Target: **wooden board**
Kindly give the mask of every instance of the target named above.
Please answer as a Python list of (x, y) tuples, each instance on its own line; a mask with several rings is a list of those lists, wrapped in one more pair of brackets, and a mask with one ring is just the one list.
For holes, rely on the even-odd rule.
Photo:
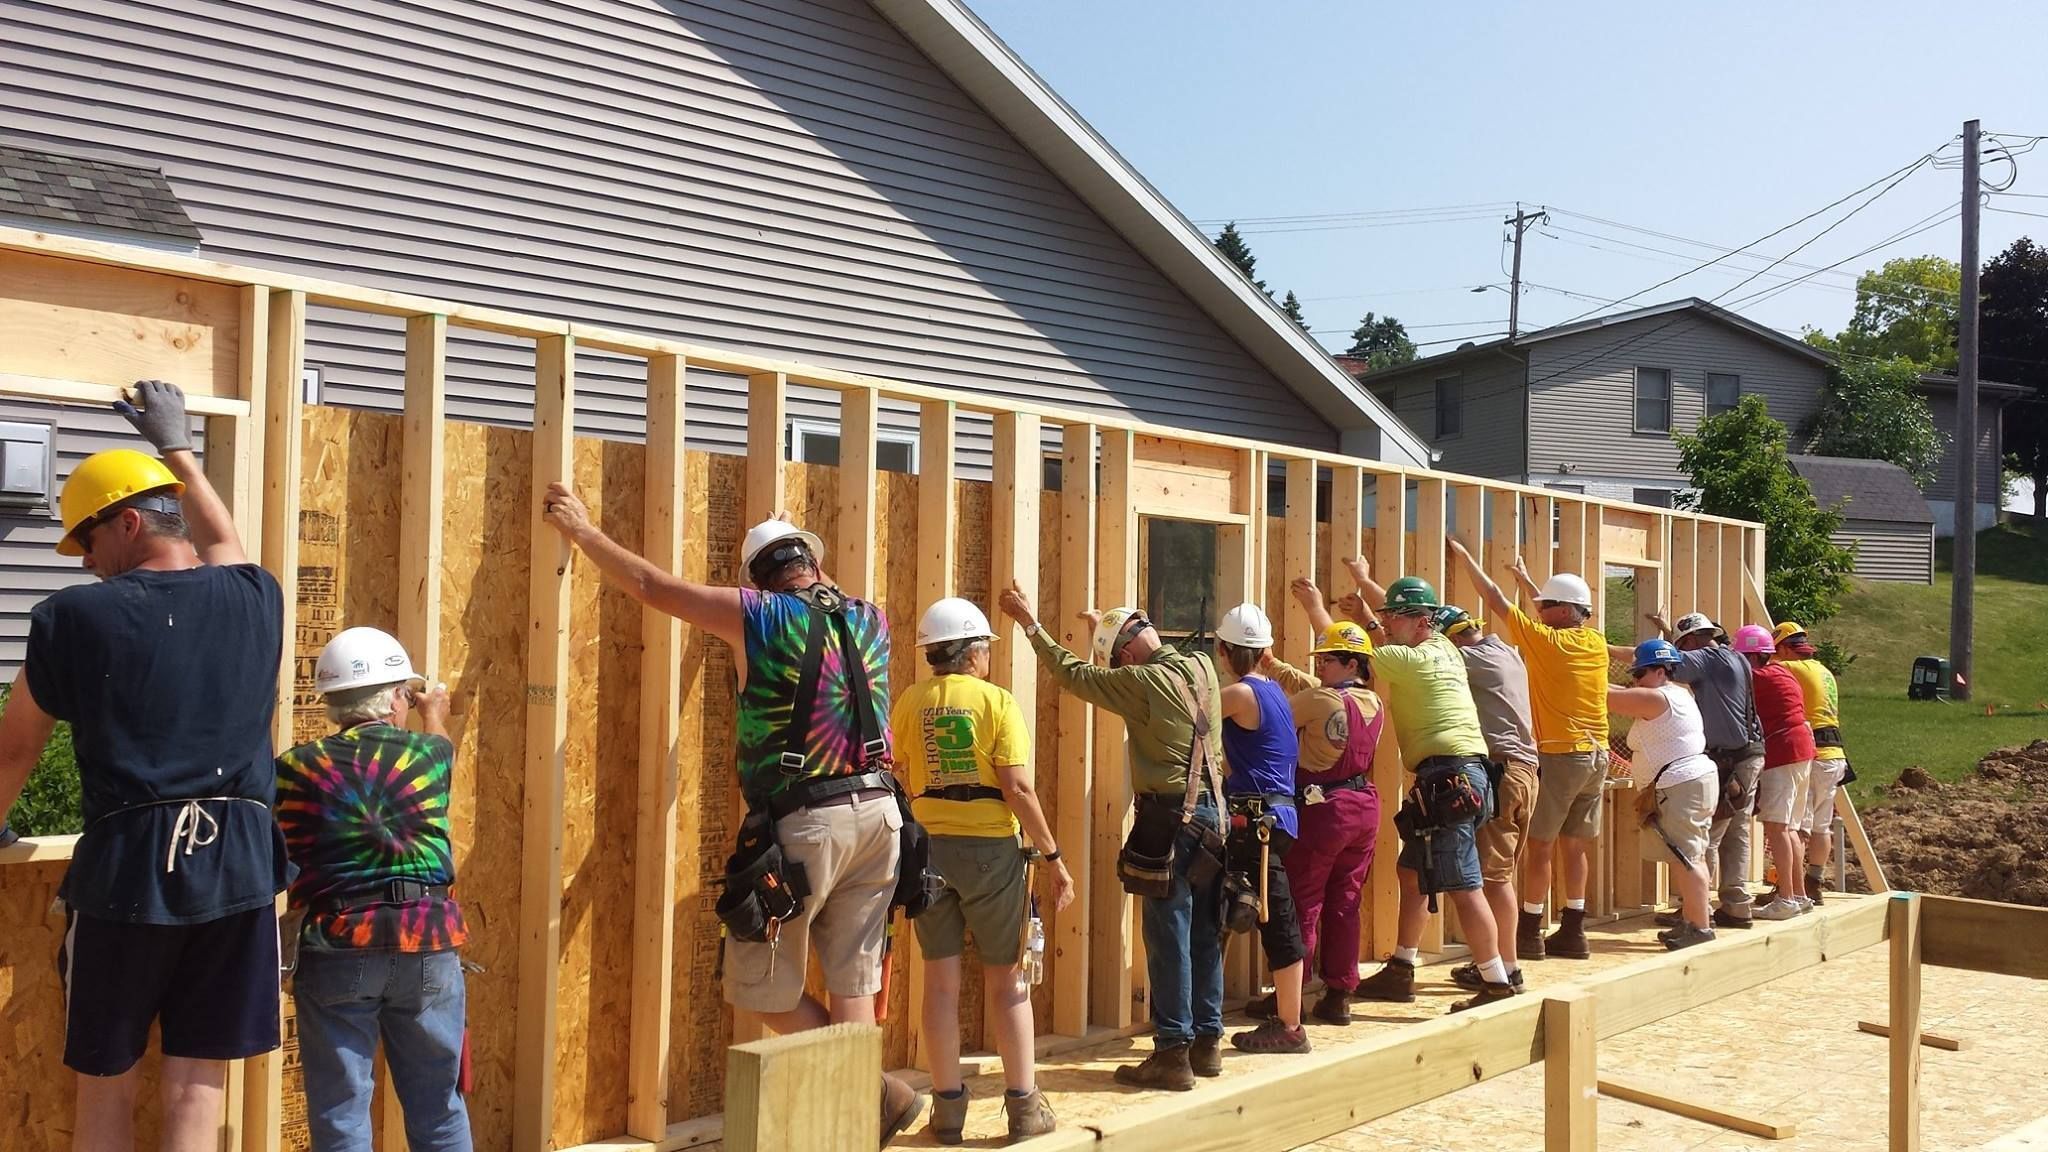
[[(1951, 1052), (1966, 1051), (1970, 1046), (1967, 1040), (1924, 1031), (1920, 1034), (1919, 1041), (1923, 1046)], [(1891, 1034), (1891, 1028), (1886, 1024), (1870, 1021), (1859, 1021), (1857, 1025), (1858, 1031), (1866, 1034), (1888, 1038)]]
[(200, 283), (145, 271), (99, 266), (15, 251), (0, 251), (0, 372), (121, 388), (139, 379), (166, 378), (194, 396), (239, 398), (240, 310), (244, 290), (234, 285)]
[[(1071, 694), (1059, 692), (1048, 676), (1041, 679), (1041, 700), (1056, 700), (1057, 761), (1048, 761), (1042, 753), (1037, 763), (1056, 762), (1057, 818), (1052, 821), (1056, 838), (1080, 889), (1070, 909), (1053, 916), (1047, 947), (1053, 967), (1055, 1030), (1068, 1035), (1084, 1035), (1090, 1018), (1091, 909), (1097, 890), (1088, 884), (1096, 869), (1111, 864), (1098, 856), (1091, 831), (1094, 808), (1092, 768), (1094, 709)], [(1062, 491), (1045, 499), (1048, 513), (1058, 508), (1058, 548), (1047, 550), (1058, 557), (1059, 612), (1045, 605), (1049, 625), (1068, 647), (1087, 643), (1074, 612), (1094, 604), (1096, 508), (1095, 429), (1091, 424), (1072, 424), (1063, 430)]]
[(727, 1100), (724, 1145), (727, 1152), (832, 1152), (873, 1146), (879, 1130), (874, 1091), (882, 1071), (880, 1031), (871, 1024), (838, 1024), (815, 1030), (734, 1047), (727, 1052)]
[(1769, 1117), (1746, 1116), (1724, 1108), (1651, 1089), (1642, 1083), (1609, 1075), (1600, 1077), (1598, 1084), (1599, 1093), (1733, 1130), (1773, 1140), (1789, 1139), (1797, 1134), (1797, 1123)]
[(2036, 979), (2048, 979), (2048, 909), (1946, 896), (1926, 895), (1920, 897), (1920, 958), (1923, 963)]

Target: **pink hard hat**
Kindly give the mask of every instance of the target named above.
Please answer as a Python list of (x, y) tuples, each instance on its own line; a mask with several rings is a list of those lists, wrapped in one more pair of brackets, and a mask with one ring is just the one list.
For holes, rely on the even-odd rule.
[(1772, 654), (1776, 649), (1771, 633), (1760, 625), (1751, 624), (1740, 627), (1733, 636), (1731, 646), (1736, 653), (1749, 654)]

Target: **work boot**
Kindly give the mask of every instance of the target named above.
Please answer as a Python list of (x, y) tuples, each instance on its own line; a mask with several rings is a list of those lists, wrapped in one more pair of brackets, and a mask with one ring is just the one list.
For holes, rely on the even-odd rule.
[(1326, 987), (1318, 1001), (1310, 1010), (1309, 1015), (1319, 1022), (1339, 1026), (1347, 1026), (1351, 1022), (1349, 1010), (1350, 993), (1344, 990)]
[(1807, 874), (1805, 884), (1807, 895), (1815, 906), (1820, 906), (1824, 904), (1824, 895), (1825, 879), (1822, 873), (1816, 870), (1810, 870)]
[(1140, 1064), (1119, 1066), (1114, 1073), (1116, 1083), (1146, 1089), (1184, 1092), (1193, 1090), (1195, 1084), (1189, 1056), (1189, 1046), (1184, 1043), (1156, 1047), (1151, 1055)]
[(1510, 983), (1499, 983), (1485, 982), (1477, 991), (1475, 995), (1467, 999), (1454, 1002), (1448, 1010), (1453, 1013), (1461, 1012), (1472, 1008), (1505, 1000), (1521, 994), (1521, 990)]
[(1004, 1101), (1008, 1119), (1008, 1143), (1016, 1143), (1028, 1138), (1053, 1132), (1057, 1126), (1056, 1117), (1040, 1089), (1035, 1087), (1023, 1097), (1007, 1091)]
[(886, 1147), (894, 1137), (908, 1130), (923, 1114), (927, 1101), (927, 1096), (896, 1076), (884, 1072), (882, 1079), (880, 1106), (880, 1123), (881, 1146)]
[(1545, 938), (1542, 931), (1543, 917), (1541, 913), (1530, 913), (1525, 910), (1519, 913), (1516, 938), (1516, 954), (1521, 961), (1546, 959)]
[(1657, 913), (1654, 918), (1655, 925), (1661, 929), (1675, 928), (1684, 923), (1682, 912), (1677, 910)]
[(932, 1117), (930, 1128), (935, 1138), (941, 1143), (947, 1145), (956, 1145), (962, 1142), (965, 1121), (969, 1108), (969, 1095), (967, 1086), (963, 1083), (957, 1095), (951, 1096), (935, 1091), (932, 1095)]
[(1196, 1036), (1189, 1050), (1189, 1062), (1192, 1073), (1198, 1077), (1209, 1078), (1221, 1077), (1222, 1069), (1222, 1036)]
[[(1450, 974), (1452, 980), (1460, 987), (1470, 991), (1482, 991), (1487, 984), (1475, 963), (1468, 963), (1454, 968)], [(1522, 971), (1518, 968), (1509, 974), (1509, 984), (1518, 990), (1524, 986), (1524, 980)]]
[(1277, 1019), (1277, 992), (1249, 1001), (1243, 1010), (1248, 1018), (1259, 1021)]
[(1277, 1019), (1266, 1021), (1254, 1029), (1231, 1036), (1231, 1046), (1241, 1051), (1257, 1054), (1305, 1054), (1311, 1051), (1311, 1045), (1303, 1027), (1288, 1028)]
[(1544, 952), (1549, 956), (1568, 959), (1590, 959), (1590, 948), (1583, 926), (1585, 910), (1567, 908), (1562, 911), (1560, 927), (1544, 940)]
[(1712, 928), (1702, 928), (1689, 924), (1682, 924), (1678, 927), (1658, 934), (1658, 938), (1668, 950), (1673, 951), (1709, 942), (1717, 938)]
[(1414, 1001), (1415, 965), (1409, 962), (1391, 956), (1379, 970), (1359, 983), (1351, 995), (1351, 999), (1382, 1002), (1408, 1003)]
[(1746, 930), (1753, 927), (1753, 922), (1750, 916), (1745, 915), (1739, 916), (1728, 912), (1723, 908), (1718, 908), (1712, 913), (1711, 922), (1713, 927), (1740, 930)]

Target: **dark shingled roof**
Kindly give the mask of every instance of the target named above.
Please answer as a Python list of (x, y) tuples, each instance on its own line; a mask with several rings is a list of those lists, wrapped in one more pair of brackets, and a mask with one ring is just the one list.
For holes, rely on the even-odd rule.
[(77, 158), (0, 144), (0, 217), (17, 217), (172, 238), (195, 245), (203, 239), (160, 171), (137, 166)]
[(1887, 461), (1792, 454), (1790, 462), (1795, 471), (1809, 483), (1818, 504), (1825, 509), (1847, 501), (1840, 510), (1847, 519), (1926, 524), (1934, 523), (1926, 500), (1908, 473)]

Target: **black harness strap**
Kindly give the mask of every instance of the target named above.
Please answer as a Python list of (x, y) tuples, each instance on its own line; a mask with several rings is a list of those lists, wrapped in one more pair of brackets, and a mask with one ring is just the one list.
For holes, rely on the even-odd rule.
[[(827, 628), (832, 628), (841, 651), (843, 668), (858, 725), (863, 770), (870, 770), (882, 759), (886, 747), (871, 702), (871, 690), (867, 670), (844, 615), (844, 600), (835, 589), (827, 589), (825, 597), (796, 593), (810, 607), (810, 624), (789, 723), (782, 731), (777, 759), (782, 774), (801, 777), (806, 771), (808, 739), (822, 675)], [(828, 599), (822, 606), (817, 600)]]

